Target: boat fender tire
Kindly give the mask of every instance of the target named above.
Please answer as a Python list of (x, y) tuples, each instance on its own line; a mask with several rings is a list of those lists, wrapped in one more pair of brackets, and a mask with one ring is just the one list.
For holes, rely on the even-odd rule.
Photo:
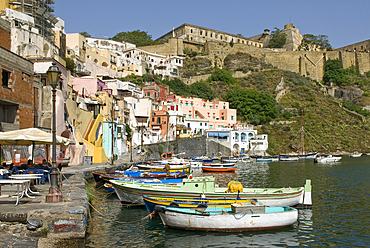
[(207, 208), (207, 205), (202, 203), (201, 203), (196, 207), (199, 208)]
[(155, 211), (159, 213), (165, 213), (165, 208), (162, 206), (156, 205), (155, 207)]

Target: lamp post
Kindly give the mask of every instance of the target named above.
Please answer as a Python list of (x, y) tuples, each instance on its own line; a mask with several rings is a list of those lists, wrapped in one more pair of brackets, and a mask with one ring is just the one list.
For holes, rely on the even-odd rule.
[(51, 185), (49, 189), (49, 193), (46, 197), (46, 202), (50, 203), (59, 202), (63, 201), (63, 198), (59, 190), (58, 185), (57, 178), (58, 180), (58, 175), (56, 163), (56, 119), (55, 112), (56, 92), (56, 88), (59, 82), (59, 78), (61, 74), (61, 72), (55, 64), (54, 62), (49, 68), (47, 72), (48, 78), (49, 78), (49, 82), (52, 88), (52, 143), (53, 141), (52, 150), (52, 170), (50, 174), (50, 183)]
[(111, 165), (114, 165), (114, 127), (113, 129), (114, 125), (114, 98), (112, 94), (112, 109), (111, 130), (111, 139), (112, 137), (111, 144)]

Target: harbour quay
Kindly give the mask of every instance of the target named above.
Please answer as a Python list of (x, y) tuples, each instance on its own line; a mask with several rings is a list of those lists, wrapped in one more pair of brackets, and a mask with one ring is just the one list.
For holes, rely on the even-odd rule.
[(62, 173), (58, 176), (63, 180), (58, 180), (63, 198), (63, 202), (53, 203), (46, 203), (46, 196), (49, 192), (50, 185), (47, 181), (43, 184), (35, 184), (31, 189), (34, 193), (29, 192), (20, 199), (17, 205), (17, 197), (13, 196), (17, 194), (17, 185), (1, 184), (0, 208), (0, 247), (85, 247), (85, 240), (86, 228), (90, 209), (88, 202), (88, 196), (85, 185), (85, 180), (90, 177), (91, 172), (95, 170), (103, 170), (111, 165), (104, 163), (102, 164), (74, 165), (62, 168)]

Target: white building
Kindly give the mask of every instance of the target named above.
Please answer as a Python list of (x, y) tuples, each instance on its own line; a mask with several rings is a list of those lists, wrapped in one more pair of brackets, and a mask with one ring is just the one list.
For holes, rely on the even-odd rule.
[(232, 152), (235, 152), (241, 154), (264, 154), (268, 148), (268, 135), (266, 134), (258, 135), (256, 130), (253, 129), (253, 126), (249, 126), (243, 127), (236, 130), (225, 128), (213, 130), (207, 130), (207, 138), (214, 140), (230, 148)]
[(204, 135), (209, 128), (209, 123), (207, 120), (203, 119), (196, 120), (192, 119), (194, 120), (185, 120), (184, 124), (189, 128), (191, 128), (192, 134), (195, 135)]
[(105, 80), (101, 80), (107, 85), (107, 88), (112, 89), (112, 94), (125, 97), (123, 96), (134, 96), (138, 98), (143, 98), (143, 91), (133, 83), (129, 82), (123, 82), (117, 79), (103, 79)]
[(41, 35), (39, 29), (35, 27), (35, 23), (34, 18), (28, 15), (11, 9), (5, 8), (5, 15), (1, 17), (11, 23), (11, 51), (25, 58), (46, 58), (44, 57), (53, 58), (59, 60), (59, 47), (52, 41)]

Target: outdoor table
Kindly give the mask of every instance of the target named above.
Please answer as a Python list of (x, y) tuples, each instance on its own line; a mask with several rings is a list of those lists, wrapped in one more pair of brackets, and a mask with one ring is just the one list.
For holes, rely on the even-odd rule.
[[(25, 195), (28, 197), (32, 198), (27, 194), (26, 190), (30, 182), (30, 180), (0, 180), (0, 184), (11, 184), (9, 185), (17, 184), (17, 196), (16, 194), (17, 200), (15, 205), (18, 205), (20, 199)], [(19, 190), (19, 186), (21, 186), (21, 191)], [(2, 191), (4, 191), (3, 189)], [(7, 189), (6, 191), (8, 191)], [(11, 192), (13, 192), (12, 190)]]
[(35, 194), (39, 194), (39, 192), (35, 192), (30, 189), (31, 183), (31, 181), (29, 180), (36, 179), (40, 179), (41, 177), (36, 174), (21, 174), (19, 175), (14, 175), (9, 177), (9, 178), (17, 180), (28, 180), (27, 186), (25, 192), (26, 195), (31, 198), (35, 198), (33, 197), (28, 195), (27, 192), (29, 192)]

